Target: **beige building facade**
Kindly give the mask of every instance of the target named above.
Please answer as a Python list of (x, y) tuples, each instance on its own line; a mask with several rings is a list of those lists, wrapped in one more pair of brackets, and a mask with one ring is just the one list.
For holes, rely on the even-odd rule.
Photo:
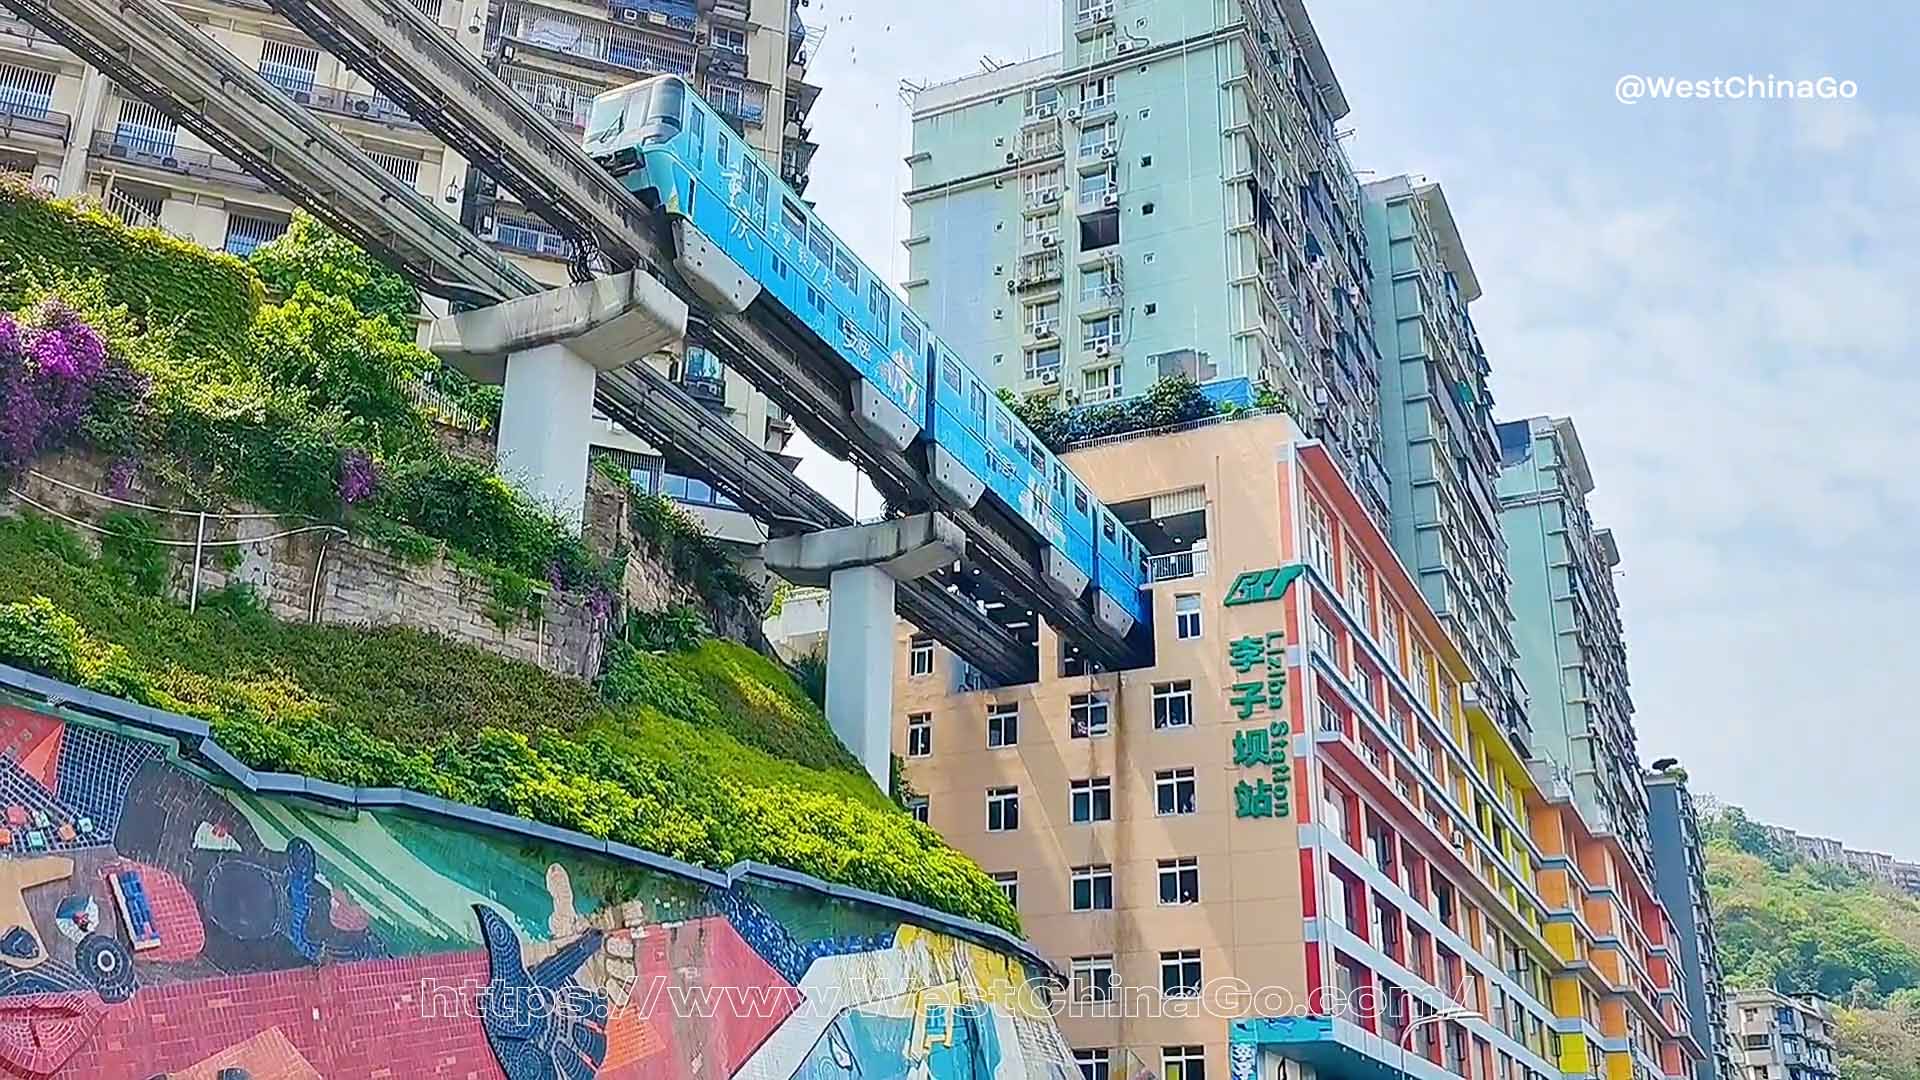
[(1033, 685), (977, 689), (948, 654), (904, 624), (898, 629), (894, 735), (921, 818), (979, 861), (1012, 896), (1031, 940), (1069, 980), (1064, 1028), (1088, 1080), (1154, 1075), (1173, 1080), (1258, 1076), (1521, 1080), (1566, 1076), (1637, 1080), (1690, 1075), (1687, 1019), (1674, 976), (1669, 922), (1643, 882), (1619, 877), (1618, 839), (1587, 828), (1564, 793), (1546, 788), (1471, 685), (1471, 669), (1326, 449), (1276, 412), (1099, 443), (1068, 455), (1068, 463), (1149, 548), (1156, 657), (1150, 669), (1089, 671), (1041, 628), (1041, 679)]

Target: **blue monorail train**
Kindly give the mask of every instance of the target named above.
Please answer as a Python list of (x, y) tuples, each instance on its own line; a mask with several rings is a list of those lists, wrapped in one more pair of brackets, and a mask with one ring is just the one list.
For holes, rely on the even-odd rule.
[(856, 419), (866, 431), (902, 451), (924, 439), (930, 480), (942, 500), (969, 509), (988, 493), (1047, 545), (1043, 569), (1051, 586), (1074, 600), (1094, 589), (1094, 617), (1119, 638), (1151, 619), (1144, 593), (1146, 553), (1139, 541), (997, 398), (982, 379), (905, 306), (886, 283), (853, 255), (769, 165), (678, 76), (661, 76), (600, 94), (589, 115), (583, 148), (638, 195), (664, 209), (674, 223), (679, 264), (704, 297), (741, 311), (760, 296), (776, 304), (787, 322), (804, 328), (842, 358), (862, 378), (855, 388)]

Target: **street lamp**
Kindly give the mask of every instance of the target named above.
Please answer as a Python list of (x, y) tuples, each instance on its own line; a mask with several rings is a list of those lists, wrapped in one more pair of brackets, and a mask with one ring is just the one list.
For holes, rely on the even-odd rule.
[(1398, 1041), (1402, 1060), (1401, 1073), (1406, 1074), (1407, 1052), (1413, 1032), (1423, 1026), (1430, 1024), (1480, 1016), (1476, 1011), (1462, 1007), (1456, 1007), (1439, 1011), (1417, 1019), (1410, 1023), (1402, 1033)]

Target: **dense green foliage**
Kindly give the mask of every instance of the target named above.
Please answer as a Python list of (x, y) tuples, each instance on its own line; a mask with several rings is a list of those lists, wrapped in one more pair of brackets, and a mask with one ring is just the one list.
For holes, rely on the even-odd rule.
[(818, 710), (778, 666), (739, 645), (715, 641), (657, 657), (617, 645), (601, 689), (416, 631), (284, 624), (239, 604), (210, 605), (195, 613), (137, 589), (58, 526), (38, 519), (0, 520), (0, 660), (117, 695), (207, 718), (221, 744), (247, 764), (350, 784), (400, 786), (539, 820), (714, 867), (749, 858), (892, 895), (1015, 929), (1016, 915), (984, 872), (894, 806), (848, 758)]
[(28, 292), (60, 270), (69, 274), (108, 273), (107, 299), (128, 308), (147, 328), (170, 330), (186, 355), (226, 356), (241, 349), (262, 299), (261, 285), (240, 261), (152, 229), (131, 229), (98, 209), (49, 200), (22, 180), (0, 176), (0, 311), (24, 306)]
[(1920, 1080), (1920, 901), (1844, 868), (1801, 859), (1735, 807), (1705, 818), (1709, 888), (1720, 940), (1722, 964), (1730, 987), (1770, 987), (1789, 992), (1815, 991), (1837, 1002), (1842, 1076), (1852, 1080)]
[(295, 213), (284, 235), (256, 250), (247, 261), (266, 287), (278, 298), (291, 297), (301, 286), (346, 299), (365, 315), (382, 321), (411, 338), (420, 302), (417, 292), (403, 279), (363, 251), (304, 213)]
[[(1063, 409), (1054, 394), (1022, 398), (1003, 388), (998, 393), (1001, 401), (1030, 428), (1046, 447), (1057, 453), (1083, 441), (1151, 430), (1199, 420), (1218, 414), (1234, 415), (1244, 410), (1232, 403), (1215, 404), (1195, 382), (1181, 374), (1159, 378), (1144, 395), (1120, 401)], [(1282, 395), (1262, 383), (1254, 387), (1252, 408), (1262, 410), (1282, 407)]]
[[(570, 526), (481, 465), (452, 456), (435, 436), (430, 413), (415, 402), (414, 388), (428, 382), (444, 393), (460, 381), (412, 343), (414, 293), (404, 282), (310, 220), (298, 219), (286, 235), (253, 256), (274, 284), (275, 303), (259, 303), (260, 283), (233, 260), (125, 228), (117, 221), (28, 194), (4, 203), (15, 220), (50, 221), (72, 232), (158, 252), (144, 257), (203, 290), (180, 310), (124, 302), (120, 269), (44, 267), (17, 291), (23, 334), (65, 333), (84, 344), (103, 341), (108, 361), (88, 382), (31, 372), (0, 382), (7, 445), (28, 446), (35, 457), (72, 445), (107, 455), (126, 476), (143, 475), (197, 505), (215, 508), (239, 499), (282, 513), (338, 522), (408, 558), (424, 560), (446, 548), (466, 570), (491, 584), (490, 612), (504, 625), (539, 610), (544, 587), (575, 591), (603, 605), (611, 598), (611, 567), (588, 552)], [(244, 313), (238, 338), (225, 326), (220, 350), (195, 349), (215, 334), (174, 332), (202, 309)], [(701, 566), (708, 581), (735, 573), (726, 567)], [(205, 282), (205, 265), (231, 275), (231, 281)], [(2, 234), (0, 262), (21, 258)], [(79, 410), (75, 424), (47, 421)], [(38, 425), (22, 435), (18, 416)]]

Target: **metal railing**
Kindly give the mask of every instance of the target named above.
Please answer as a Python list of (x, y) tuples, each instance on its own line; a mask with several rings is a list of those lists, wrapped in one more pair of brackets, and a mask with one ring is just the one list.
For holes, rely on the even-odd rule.
[(70, 129), (70, 118), (65, 114), (48, 109), (26, 108), (12, 104), (0, 103), (0, 135), (10, 135), (16, 133), (39, 136), (56, 140), (65, 140)]
[(206, 177), (263, 191), (266, 186), (232, 160), (213, 152), (182, 147), (121, 132), (122, 131), (94, 131), (89, 152), (96, 156), (180, 174)]
[(1196, 548), (1191, 550), (1149, 556), (1147, 562), (1147, 580), (1151, 582), (1206, 576), (1210, 568), (1209, 551), (1205, 548)]

